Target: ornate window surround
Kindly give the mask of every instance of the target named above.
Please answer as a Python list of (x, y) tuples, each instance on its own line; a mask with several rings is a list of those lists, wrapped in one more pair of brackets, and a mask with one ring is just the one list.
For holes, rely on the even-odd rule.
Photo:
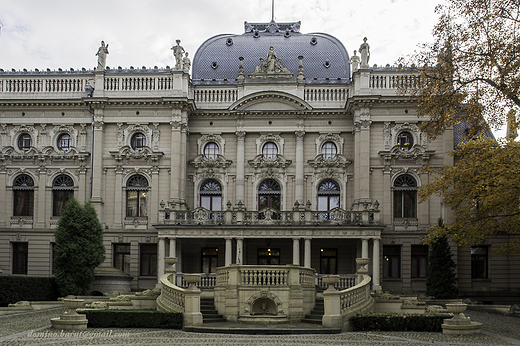
[[(201, 187), (206, 181), (210, 180), (214, 180), (220, 184), (221, 192), (220, 197), (221, 195), (221, 210), (225, 210), (225, 200), (226, 202), (225, 196), (227, 196), (227, 182), (223, 181), (221, 175), (216, 175), (212, 177), (202, 177), (195, 182), (194, 187), (194, 198), (195, 204), (197, 208), (201, 208), (200, 197), (200, 191)], [(227, 176), (224, 178), (227, 179)]]
[(27, 150), (23, 150), (19, 149), (18, 144), (18, 140), (21, 135), (26, 133), (30, 135), (31, 139), (31, 147), (37, 147), (38, 139), (38, 130), (33, 126), (29, 125), (22, 124), (24, 125), (17, 126), (13, 128), (10, 132), (11, 140), (11, 146), (18, 152), (24, 152)]
[(259, 192), (259, 188), (262, 182), (266, 180), (274, 180), (279, 184), (280, 188), (280, 211), (288, 210), (286, 204), (287, 200), (286, 196), (287, 186), (286, 187), (287, 182), (287, 178), (285, 174), (281, 175), (276, 174), (275, 176), (262, 174), (263, 175), (255, 175), (255, 179), (253, 182), (253, 203), (255, 210), (258, 210), (259, 205), (258, 204)]
[(204, 149), (206, 145), (207, 144), (211, 142), (215, 143), (218, 146), (219, 150), (219, 155), (223, 155), (225, 152), (225, 140), (221, 135), (209, 133), (210, 134), (203, 135), (197, 139), (198, 153), (200, 155), (204, 155)]
[(58, 139), (60, 135), (64, 134), (68, 134), (71, 138), (71, 145), (69, 150), (73, 148), (77, 148), (78, 144), (78, 130), (71, 125), (65, 125), (63, 124), (59, 126), (56, 126), (50, 130), (50, 135), (52, 146), (56, 152), (64, 152), (58, 148)]
[[(153, 130), (146, 124), (145, 125), (137, 124), (132, 125), (128, 125), (123, 131), (124, 138), (122, 142), (124, 146), (129, 146), (130, 150), (136, 152), (143, 151), (144, 148), (151, 148), (152, 140), (152, 134)], [(134, 150), (131, 145), (131, 141), (133, 136), (138, 133), (142, 133), (146, 138), (146, 143), (145, 147), (141, 150)], [(118, 145), (121, 144), (118, 138)], [(120, 149), (122, 148), (117, 148)]]
[(271, 133), (263, 135), (256, 139), (257, 151), (257, 155), (262, 155), (262, 150), (265, 143), (270, 142), (274, 142), (278, 149), (278, 155), (284, 155), (284, 140), (281, 136), (277, 135), (274, 135)]
[(339, 155), (343, 155), (344, 140), (339, 134), (331, 133), (326, 133), (320, 134), (321, 135), (316, 138), (316, 155), (321, 155), (322, 153), (322, 146), (327, 142), (331, 142), (335, 144), (337, 149), (337, 153), (336, 156)]

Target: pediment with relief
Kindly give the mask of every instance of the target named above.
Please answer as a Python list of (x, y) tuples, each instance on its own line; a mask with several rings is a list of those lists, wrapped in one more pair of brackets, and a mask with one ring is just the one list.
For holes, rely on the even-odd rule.
[(197, 156), (192, 160), (188, 162), (196, 169), (205, 168), (222, 168), (224, 169), (228, 167), (232, 164), (232, 160), (227, 160), (223, 155), (217, 154), (215, 158), (206, 157), (205, 155), (201, 154)]
[(150, 147), (146, 146), (141, 150), (135, 150), (128, 146), (124, 146), (117, 151), (111, 151), (110, 153), (117, 162), (118, 166), (128, 164), (128, 160), (143, 160), (147, 163), (153, 165), (157, 165), (159, 160), (164, 154), (163, 152), (152, 151)]
[(276, 91), (263, 91), (247, 95), (233, 103), (229, 108), (229, 110), (267, 111), (284, 111), (307, 110), (312, 110), (312, 107), (307, 102), (296, 96), (288, 93)]
[(280, 168), (284, 169), (290, 165), (292, 161), (287, 159), (282, 155), (279, 154), (271, 158), (267, 158), (260, 154), (253, 159), (248, 161), (251, 166), (256, 169), (263, 168)]

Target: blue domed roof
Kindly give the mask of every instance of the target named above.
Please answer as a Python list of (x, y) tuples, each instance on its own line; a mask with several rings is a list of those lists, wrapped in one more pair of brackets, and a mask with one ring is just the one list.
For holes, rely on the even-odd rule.
[(303, 34), (299, 32), (300, 22), (292, 23), (277, 23), (273, 21), (269, 23), (261, 23), (257, 24), (245, 22), (245, 33), (238, 35), (226, 34), (214, 36), (203, 43), (194, 55), (192, 69), (192, 84), (234, 84), (238, 75), (239, 65), (239, 57), (243, 57), (244, 72), (246, 76), (252, 73), (260, 63), (260, 57), (265, 59), (270, 47), (273, 45), (277, 58), (281, 58), (281, 65), (297, 76), (299, 61), (298, 56), (303, 56), (303, 69), (306, 83), (348, 83), (350, 79), (350, 67), (348, 54), (342, 43), (333, 36), (322, 33)]

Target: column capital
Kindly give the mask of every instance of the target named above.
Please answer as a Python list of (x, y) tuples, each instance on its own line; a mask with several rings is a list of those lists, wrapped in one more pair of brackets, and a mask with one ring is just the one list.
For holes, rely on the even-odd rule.
[(235, 135), (236, 135), (238, 139), (244, 139), (246, 134), (246, 132), (241, 130), (237, 130), (235, 133)]
[(298, 140), (303, 140), (304, 136), (306, 132), (303, 129), (299, 129), (295, 131), (295, 134)]

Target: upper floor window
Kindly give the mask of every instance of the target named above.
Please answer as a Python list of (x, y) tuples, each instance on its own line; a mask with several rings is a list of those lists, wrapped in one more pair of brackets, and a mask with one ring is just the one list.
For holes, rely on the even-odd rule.
[(222, 207), (222, 192), (221, 185), (215, 180), (207, 180), (200, 186), (200, 206), (206, 209), (216, 211), (220, 211)]
[(262, 153), (263, 157), (267, 159), (276, 158), (276, 157), (278, 153), (278, 148), (275, 143), (271, 142), (268, 142), (264, 144), (262, 148)]
[(339, 207), (340, 203), (340, 188), (336, 181), (330, 180), (325, 180), (319, 185), (318, 190), (318, 211), (327, 211)]
[(146, 178), (141, 175), (137, 174), (130, 177), (127, 182), (126, 189), (126, 217), (132, 217), (147, 216), (147, 208), (148, 186), (148, 182)]
[(57, 144), (58, 149), (61, 150), (66, 151), (70, 149), (72, 145), (72, 139), (70, 135), (66, 133), (63, 133), (58, 137)]
[(413, 218), (417, 217), (417, 183), (415, 179), (411, 176), (407, 174), (404, 174), (397, 177), (394, 183), (394, 217), (400, 218), (404, 218), (408, 217)]
[(34, 181), (29, 175), (23, 174), (17, 177), (14, 181), (13, 186), (13, 216), (33, 216), (34, 202)]
[(413, 137), (411, 133), (404, 131), (398, 134), (398, 145), (401, 150), (410, 150), (412, 147), (414, 143), (413, 142)]
[(331, 159), (337, 156), (337, 148), (335, 144), (335, 143), (328, 141), (323, 144), (321, 151), (323, 158), (327, 159)]
[(262, 182), (259, 187), (258, 192), (258, 209), (261, 210), (267, 208), (275, 209), (276, 210), (280, 210), (281, 195), (281, 191), (280, 186), (276, 181), (271, 179), (267, 179)]
[(206, 144), (204, 148), (204, 156), (207, 158), (212, 159), (216, 159), (218, 154), (219, 154), (219, 148), (217, 144), (213, 142), (210, 142)]
[(146, 136), (142, 133), (135, 133), (131, 138), (131, 145), (132, 149), (137, 150), (143, 150), (146, 145)]
[(53, 182), (52, 186), (53, 196), (53, 216), (60, 216), (66, 203), (70, 198), (74, 196), (74, 182), (72, 178), (67, 175), (63, 174), (56, 177)]
[(22, 133), (18, 138), (18, 148), (21, 150), (29, 150), (32, 144), (32, 140), (31, 136), (27, 133)]
[(477, 246), (471, 248), (471, 275), (472, 279), (488, 278), (488, 246)]

